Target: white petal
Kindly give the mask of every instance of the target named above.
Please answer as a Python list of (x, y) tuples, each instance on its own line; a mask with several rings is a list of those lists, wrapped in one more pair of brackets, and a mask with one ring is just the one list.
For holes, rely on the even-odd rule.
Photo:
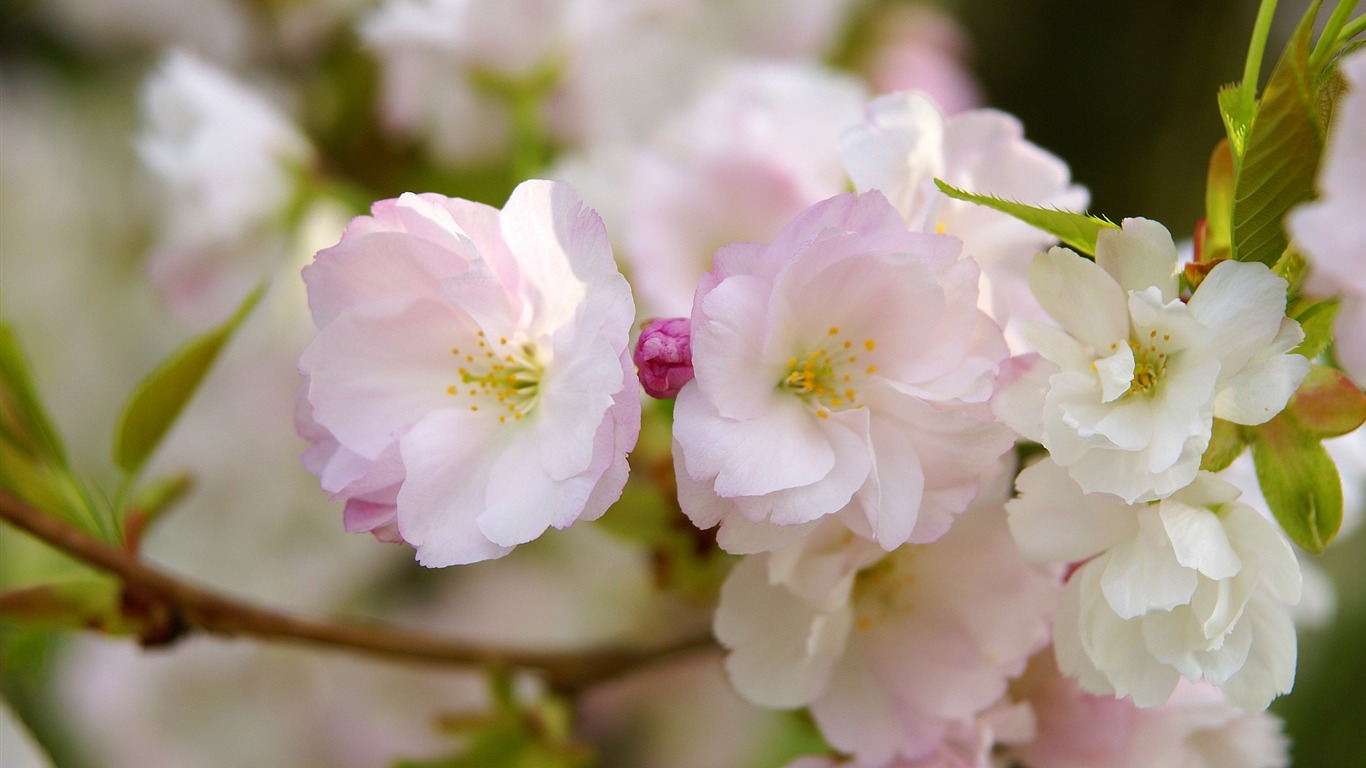
[(1116, 352), (1108, 356), (1095, 360), (1094, 365), (1100, 380), (1102, 392), (1102, 402), (1110, 403), (1129, 392), (1135, 375), (1135, 361), (1132, 350), (1128, 345), (1119, 345)]
[(925, 211), (923, 184), (942, 173), (945, 119), (931, 101), (917, 94), (899, 93), (879, 97), (868, 104), (866, 123), (849, 128), (839, 140), (838, 151), (857, 191), (880, 190), (907, 221), (918, 227), (921, 223), (910, 218)]
[(850, 625), (849, 610), (822, 614), (783, 588), (769, 584), (765, 556), (757, 555), (744, 558), (731, 572), (722, 588), (714, 628), (718, 641), (732, 650), (726, 661), (727, 672), (739, 693), (751, 702), (772, 707), (795, 707), (807, 704), (823, 690), (829, 678), (831, 667), (843, 652)]
[(1169, 231), (1160, 223), (1141, 218), (1132, 218), (1121, 221), (1121, 229), (1103, 227), (1098, 234), (1096, 248), (1096, 263), (1116, 280), (1124, 291), (1140, 291), (1151, 286), (1159, 288), (1164, 303), (1177, 299), (1177, 252)]
[(1070, 334), (1097, 350), (1107, 350), (1115, 342), (1123, 343), (1128, 338), (1129, 324), (1124, 291), (1108, 274), (1094, 263), (1065, 248), (1053, 248), (1046, 253), (1036, 255), (1029, 270), (1029, 284), (1040, 305)]
[(1221, 382), (1237, 373), (1252, 357), (1272, 343), (1280, 331), (1285, 314), (1287, 283), (1262, 263), (1226, 261), (1215, 266), (1192, 296), (1187, 305), (1193, 317), (1213, 332), (1209, 354), (1214, 355), (1222, 364)]
[(1297, 649), (1297, 641), (1294, 627), (1287, 610), (1271, 601), (1255, 600), (1248, 606), (1243, 621), (1249, 623), (1254, 640), (1247, 659), (1240, 670), (1230, 678), (1221, 688), (1230, 703), (1248, 710), (1260, 710), (1265, 708), (1275, 696), (1289, 691), (1294, 683)]
[(1185, 567), (1194, 569), (1211, 579), (1220, 580), (1232, 577), (1242, 566), (1242, 561), (1234, 550), (1218, 516), (1207, 508), (1197, 508), (1168, 499), (1159, 504), (1158, 512), (1165, 530), (1170, 540), (1178, 562)]
[(1021, 472), (1016, 481), (1020, 496), (1006, 504), (1012, 536), (1025, 556), (1037, 562), (1066, 563), (1081, 561), (1137, 534), (1137, 518), (1134, 510), (1120, 500), (1101, 494), (1085, 495), (1072, 479), (1050, 459), (1045, 458)]
[(1195, 570), (1182, 566), (1176, 559), (1157, 516), (1157, 510), (1150, 507), (1139, 514), (1139, 535), (1112, 548), (1101, 582), (1106, 601), (1120, 619), (1133, 619), (1154, 610), (1167, 610), (1188, 603), (1198, 584), (1198, 576)]

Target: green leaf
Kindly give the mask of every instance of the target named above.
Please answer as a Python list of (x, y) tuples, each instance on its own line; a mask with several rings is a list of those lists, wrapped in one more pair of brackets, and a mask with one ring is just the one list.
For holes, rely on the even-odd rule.
[(32, 458), (64, 468), (68, 466), (66, 454), (58, 433), (47, 414), (31, 378), (30, 370), (15, 333), (8, 324), (0, 323), (0, 438), (12, 444)]
[(130, 476), (136, 475), (159, 444), (198, 387), (225, 345), (260, 299), (265, 289), (263, 284), (247, 297), (233, 316), (217, 328), (190, 341), (164, 361), (138, 385), (125, 406), (115, 434), (113, 454), (115, 463)]
[(1231, 257), (1232, 216), (1235, 173), (1230, 143), (1226, 140), (1221, 140), (1212, 152), (1208, 167), (1205, 200), (1206, 214), (1199, 259), (1203, 262), (1212, 262)]
[(1200, 469), (1212, 472), (1217, 472), (1227, 468), (1241, 455), (1248, 443), (1248, 436), (1242, 426), (1217, 418), (1214, 419), (1210, 442), (1201, 460)]
[(1348, 377), (1336, 369), (1321, 365), (1314, 365), (1285, 408), (1305, 430), (1320, 439), (1345, 435), (1359, 428), (1366, 420), (1366, 394), (1356, 387)]
[(951, 198), (979, 204), (1007, 214), (1025, 223), (1051, 234), (1068, 246), (1089, 256), (1094, 256), (1097, 236), (1102, 229), (1119, 227), (1108, 219), (1050, 208), (1043, 208), (992, 196), (972, 193), (955, 187), (937, 178), (935, 183), (939, 190)]
[(150, 528), (160, 520), (162, 516), (189, 493), (194, 484), (193, 477), (187, 473), (181, 473), (159, 479), (140, 488), (125, 509), (120, 511), (124, 514), (124, 544), (131, 552), (137, 552), (142, 539)]
[(1260, 487), (1275, 518), (1291, 539), (1305, 550), (1316, 554), (1322, 552), (1336, 535), (1341, 524), (1343, 503), (1340, 479), (1334, 462), (1316, 435), (1302, 425), (1291, 414), (1283, 413), (1253, 431), (1252, 452)]
[(1332, 341), (1334, 324), (1340, 304), (1336, 299), (1313, 300), (1303, 298), (1293, 301), (1287, 311), (1288, 316), (1299, 323), (1305, 334), (1305, 339), (1292, 351), (1311, 360), (1318, 358)]
[(1219, 89), (1217, 96), (1217, 100), (1231, 151), (1231, 159), (1235, 164), (1239, 162), (1245, 153), (1247, 140), (1256, 112), (1256, 101), (1247, 99), (1244, 95), (1243, 90), (1239, 84), (1228, 84)]
[(109, 579), (91, 578), (19, 588), (0, 593), (0, 619), (22, 623), (81, 629), (92, 627), (113, 628), (121, 625), (119, 609), (119, 586)]
[(1242, 261), (1257, 261), (1272, 266), (1287, 248), (1287, 239), (1280, 222), (1292, 207), (1313, 198), (1313, 186), (1324, 139), (1315, 74), (1310, 69), (1308, 57), (1316, 1), (1288, 44), (1268, 82), (1247, 136), (1245, 153), (1237, 167), (1233, 214), (1233, 258)]

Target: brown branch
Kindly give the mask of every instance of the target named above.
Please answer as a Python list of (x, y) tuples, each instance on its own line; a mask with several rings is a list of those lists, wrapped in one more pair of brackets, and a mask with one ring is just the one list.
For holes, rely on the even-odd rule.
[(710, 638), (695, 638), (658, 650), (612, 649), (578, 652), (545, 652), (515, 651), (469, 643), (410, 630), (376, 625), (366, 626), (292, 616), (212, 592), (145, 564), (135, 556), (88, 535), (60, 519), (36, 509), (0, 489), (0, 517), (64, 552), (118, 577), (139, 603), (150, 601), (165, 606), (182, 627), (227, 636), (241, 636), (315, 644), (408, 661), (503, 670), (515, 669), (539, 672), (554, 688), (569, 692), (623, 674), (672, 654), (714, 646)]

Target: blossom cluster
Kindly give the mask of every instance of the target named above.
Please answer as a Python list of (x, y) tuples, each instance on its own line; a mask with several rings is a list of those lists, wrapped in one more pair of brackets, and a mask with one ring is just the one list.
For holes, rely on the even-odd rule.
[[(1222, 471), (1223, 434), (1240, 435), (1239, 451), (1288, 410), (1321, 357), (1293, 310), (1304, 295), (1337, 301), (1334, 361), (1358, 387), (1364, 382), (1360, 220), (1366, 110), (1366, 53), (1349, 56), (1315, 199), (1286, 219), (1295, 251), (1310, 263), (1308, 280), (1257, 260), (1185, 258), (1165, 225), (1135, 216), (1116, 225), (1080, 215), (1089, 199), (1064, 162), (1028, 140), (1015, 117), (936, 94), (888, 88), (800, 61), (826, 6), (813, 2), (784, 29), (747, 41), (771, 58), (685, 73), (683, 105), (668, 110), (619, 98), (633, 72), (619, 65), (642, 19), (596, 2), (481, 4), (395, 0), (360, 25), (362, 38), (382, 56), (385, 118), (392, 131), (421, 137), (437, 155), (457, 161), (511, 150), (528, 102), (550, 115), (551, 141), (568, 148), (540, 178), (519, 183), (501, 208), (430, 192), (377, 201), (302, 271), (316, 335), (301, 356), (296, 428), (310, 444), (303, 462), (343, 509), (344, 528), (413, 547), (422, 565), (437, 567), (499, 559), (549, 531), (632, 511), (622, 495), (642, 464), (703, 538), (736, 558), (715, 595), (713, 628), (733, 688), (750, 703), (777, 709), (805, 708), (830, 750), (795, 760), (790, 767), (1284, 765), (1286, 746), (1266, 706), (1293, 686), (1297, 656), (1294, 611), (1308, 585), (1284, 529)], [(309, 145), (261, 106), (177, 57), (167, 63), (249, 105), (240, 136), (266, 164), (272, 199), (202, 196), (203, 216), (234, 217), (252, 231), (288, 198), (288, 171), (310, 160)], [(1094, 224), (1090, 247), (990, 200)], [(737, 60), (738, 41), (702, 35), (681, 17), (677, 48), (702, 43)], [(150, 165), (185, 170), (192, 161), (160, 163), (173, 147), (151, 136), (141, 145)], [(552, 11), (534, 36), (511, 34), (528, 15)], [(667, 68), (682, 54), (663, 44), (643, 58)], [(649, 420), (667, 425), (668, 439), (646, 446)], [(151, 89), (154, 113), (173, 98)]]

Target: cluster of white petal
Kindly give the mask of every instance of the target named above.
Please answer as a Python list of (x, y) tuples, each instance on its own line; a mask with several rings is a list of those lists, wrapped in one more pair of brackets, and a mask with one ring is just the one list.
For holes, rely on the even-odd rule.
[(1239, 501), (1237, 487), (1202, 471), (1191, 484), (1157, 503), (1132, 505), (1108, 494), (1084, 494), (1057, 463), (1045, 458), (1022, 472), (1016, 482), (1021, 496), (1007, 504), (1012, 532), (1023, 553), (1038, 562), (1083, 563), (1069, 578), (1056, 618), (1054, 640), (1059, 666), (1090, 692), (1132, 697), (1140, 707), (1165, 703), (1181, 678), (1207, 681), (1220, 689), (1230, 702), (1247, 709), (1261, 709), (1293, 684), (1297, 642), (1290, 610), (1300, 599), (1301, 577), (1295, 556), (1277, 525)]
[(1228, 261), (1215, 265), (1187, 302), (1178, 295), (1177, 254), (1169, 233), (1160, 224), (1142, 219), (1125, 219), (1122, 228), (1100, 232), (1095, 263), (1061, 247), (1035, 257), (1028, 279), (1035, 295), (1057, 325), (1030, 324), (1025, 337), (1042, 358), (1005, 389), (994, 405), (999, 415), (1023, 436), (1044, 444), (1052, 458), (1086, 491), (1112, 493), (1130, 502), (1162, 499), (1192, 482), (1208, 445), (1214, 417), (1245, 425), (1261, 424), (1279, 413), (1309, 370), (1309, 360), (1291, 352), (1305, 336), (1297, 323), (1285, 316), (1287, 283), (1262, 264)]
[(297, 178), (312, 159), (313, 148), (285, 114), (260, 93), (227, 73), (183, 51), (172, 51), (144, 85), (142, 110), (145, 127), (137, 142), (138, 156), (159, 182), (164, 199), (162, 231), (151, 265), (151, 276), (173, 307), (185, 314), (196, 315), (196, 305), (206, 305), (211, 316), (220, 316), (262, 278), (264, 257), (278, 252), (262, 241), (282, 232), (284, 212), (295, 192)]

